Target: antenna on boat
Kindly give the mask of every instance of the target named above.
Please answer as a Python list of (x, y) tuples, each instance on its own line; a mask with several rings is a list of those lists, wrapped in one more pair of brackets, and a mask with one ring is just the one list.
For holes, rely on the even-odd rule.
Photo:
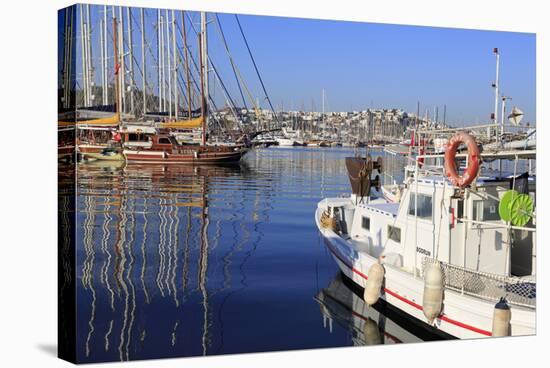
[(501, 126), (501, 137), (504, 133), (504, 124), (506, 104), (506, 100), (512, 100), (512, 98), (507, 96), (502, 95), (501, 100), (502, 100), (501, 113), (501, 118), (500, 116), (501, 122), (500, 121)]
[[(498, 48), (494, 48), (493, 51), (496, 57), (496, 78), (494, 84), (493, 82), (493, 87), (495, 90), (495, 103), (494, 112), (492, 116), (492, 119), (495, 126), (495, 128), (498, 123), (498, 111), (499, 89), (499, 53)], [(498, 129), (495, 129), (496, 131), (495, 136), (496, 134), (496, 139), (498, 142)]]

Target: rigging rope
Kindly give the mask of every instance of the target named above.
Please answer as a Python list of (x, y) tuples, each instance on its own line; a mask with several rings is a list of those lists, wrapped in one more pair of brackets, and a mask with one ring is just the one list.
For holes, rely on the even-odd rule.
[(237, 14), (235, 14), (235, 18), (237, 22), (239, 29), (244, 41), (248, 51), (250, 57), (253, 63), (255, 70), (260, 82), (266, 98), (273, 113), (278, 124), (279, 122), (280, 124), (278, 116), (275, 111), (272, 104), (263, 81), (262, 79), (254, 58), (241, 25)]
[(238, 67), (233, 61), (233, 59), (226, 42), (225, 37), (221, 28), (221, 24), (219, 21), (217, 13), (216, 15), (218, 22), (218, 32), (220, 35), (224, 44), (229, 59), (232, 64), (233, 70), (237, 79), (239, 90), (243, 99), (244, 106), (247, 110), (248, 108), (241, 88), (241, 84), (243, 86), (246, 93), (250, 101), (254, 108), (256, 116), (259, 120), (261, 117), (259, 108), (256, 103), (255, 100), (243, 78)]
[(217, 27), (219, 31), (225, 48), (227, 53), (228, 53), (229, 58), (234, 74), (237, 84), (243, 103), (244, 108), (247, 108), (246, 101), (243, 93), (242, 90), (237, 73), (235, 64), (229, 50), (223, 30), (221, 26), (221, 22), (220, 22), (218, 14), (216, 12), (215, 17), (216, 15), (216, 21)]

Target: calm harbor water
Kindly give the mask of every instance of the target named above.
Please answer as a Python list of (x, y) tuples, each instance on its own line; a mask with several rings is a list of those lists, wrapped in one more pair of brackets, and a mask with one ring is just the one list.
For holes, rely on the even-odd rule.
[[(436, 338), (383, 311), (379, 313), (363, 304), (356, 291), (346, 285), (318, 233), (313, 216), (317, 202), (325, 197), (347, 195), (350, 189), (343, 158), (355, 154), (352, 148), (270, 148), (251, 151), (240, 167), (183, 167), (117, 165), (112, 163), (92, 163), (79, 165), (77, 176), (77, 238), (76, 242), (77, 356), (79, 361), (88, 362), (207, 355), (419, 341)], [(401, 174), (403, 166), (394, 165), (395, 175)]]

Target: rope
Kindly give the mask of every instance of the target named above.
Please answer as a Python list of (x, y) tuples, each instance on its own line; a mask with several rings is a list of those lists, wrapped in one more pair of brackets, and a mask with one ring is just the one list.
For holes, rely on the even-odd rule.
[(215, 14), (217, 27), (219, 31), (222, 40), (230, 61), (234, 74), (241, 97), (243, 102), (244, 107), (247, 108), (246, 102), (241, 86), (239, 82), (239, 76), (238, 78), (236, 67), (232, 57), (230, 53), (224, 33), (219, 18), (218, 14), (217, 13)]
[(253, 63), (255, 70), (260, 82), (266, 98), (272, 111), (273, 111), (277, 123), (280, 123), (278, 117), (272, 104), (263, 81), (262, 79), (254, 58), (241, 25), (237, 14), (235, 14), (235, 18), (237, 22), (239, 29), (244, 41), (248, 51), (250, 57)]
[(236, 106), (228, 92), (225, 86), (225, 85), (219, 75), (216, 68), (212, 62), (211, 60), (210, 63), (215, 74), (220, 84), (221, 85), (226, 98), (227, 102), (231, 102), (232, 108), (230, 107), (231, 110), (240, 128), (242, 129), (241, 127), (240, 120), (235, 112)]

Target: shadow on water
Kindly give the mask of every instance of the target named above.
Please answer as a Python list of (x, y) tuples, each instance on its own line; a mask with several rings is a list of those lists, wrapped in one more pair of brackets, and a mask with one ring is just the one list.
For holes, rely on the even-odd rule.
[(427, 341), (435, 341), (453, 338), (437, 330), (426, 327), (420, 323), (415, 323), (402, 312), (381, 300), (371, 307), (365, 303), (362, 296), (364, 290), (339, 271), (328, 286), (320, 291), (315, 297), (320, 306), (321, 313), (323, 317), (323, 325), (331, 334), (334, 327), (333, 321), (350, 334), (353, 344), (358, 346), (369, 345), (404, 343)]
[(319, 285), (328, 285), (338, 269), (321, 244), (313, 219), (313, 210), (320, 198), (348, 193), (348, 180), (342, 159), (351, 152), (343, 149), (269, 149), (251, 151), (242, 166), (140, 166), (97, 162), (78, 166), (76, 215), (78, 236), (76, 241), (77, 361), (82, 362), (149, 359), (165, 357), (194, 356), (356, 345), (345, 328), (326, 334), (318, 303), (311, 297), (319, 293)]

